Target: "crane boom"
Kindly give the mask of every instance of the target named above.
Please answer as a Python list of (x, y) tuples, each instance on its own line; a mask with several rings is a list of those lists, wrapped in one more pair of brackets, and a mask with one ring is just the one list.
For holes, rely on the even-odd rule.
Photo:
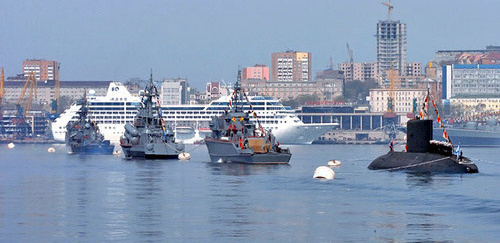
[(388, 7), (388, 20), (389, 22), (391, 18), (391, 14), (392, 10), (394, 7), (391, 3), (391, 1), (389, 0), (389, 3), (383, 2), (381, 4)]

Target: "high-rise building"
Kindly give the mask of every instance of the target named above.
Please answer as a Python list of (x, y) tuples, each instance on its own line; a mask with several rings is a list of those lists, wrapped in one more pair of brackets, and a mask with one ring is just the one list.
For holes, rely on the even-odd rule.
[(311, 76), (312, 69), (311, 68), (311, 54), (307, 52), (285, 51), (287, 52), (272, 53), (272, 74), (271, 81), (312, 81)]
[(163, 105), (170, 105), (189, 104), (189, 88), (188, 84), (187, 79), (179, 78), (174, 79), (164, 79), (160, 87), (160, 98)]
[(378, 73), (383, 74), (385, 70), (389, 70), (392, 67), (399, 72), (400, 75), (404, 75), (405, 70), (406, 54), (407, 49), (406, 48), (407, 41), (406, 40), (406, 24), (396, 21), (387, 20), (385, 21), (379, 21), (377, 25), (377, 32), (376, 36), (377, 40), (377, 59), (379, 71)]
[(374, 80), (378, 80), (379, 75), (377, 66), (378, 66), (376, 62), (368, 62), (356, 63), (344, 62), (339, 64), (339, 70), (344, 72), (344, 76), (346, 81), (360, 80), (361, 81)]
[(270, 80), (270, 71), (269, 67), (264, 66), (266, 65), (257, 64), (252, 67), (247, 67), (243, 68), (243, 79), (253, 79)]
[(27, 60), (23, 61), (23, 73), (26, 77), (32, 72), (35, 74), (37, 81), (55, 80), (59, 80), (59, 65), (56, 61), (40, 59), (33, 59), (31, 60)]

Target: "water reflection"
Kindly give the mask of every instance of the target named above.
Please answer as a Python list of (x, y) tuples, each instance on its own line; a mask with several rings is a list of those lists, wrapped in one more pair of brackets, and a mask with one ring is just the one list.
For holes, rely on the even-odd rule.
[(252, 165), (236, 163), (207, 163), (207, 167), (211, 169), (213, 175), (222, 175), (245, 176), (250, 175), (267, 174), (274, 174), (277, 170), (286, 169), (290, 169), (291, 165)]

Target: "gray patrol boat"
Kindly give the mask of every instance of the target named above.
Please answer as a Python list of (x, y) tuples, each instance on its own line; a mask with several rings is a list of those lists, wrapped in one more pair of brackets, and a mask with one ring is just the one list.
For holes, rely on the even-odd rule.
[(114, 146), (110, 144), (110, 140), (105, 140), (103, 135), (99, 131), (98, 126), (92, 121), (88, 115), (87, 99), (85, 95), (84, 98), (78, 101), (77, 104), (82, 106), (77, 113), (79, 117), (75, 120), (69, 122), (66, 127), (66, 131), (65, 142), (71, 153), (92, 154), (113, 154)]
[[(135, 118), (133, 124), (126, 124), (124, 134), (120, 140), (120, 144), (124, 153), (125, 157), (130, 158), (159, 159), (176, 159), (180, 153), (184, 153), (184, 145), (176, 142), (173, 131), (164, 123), (162, 117), (158, 91), (153, 82), (152, 74), (151, 73), (150, 83), (141, 94), (141, 103)], [(153, 100), (156, 99), (156, 105)]]
[[(228, 109), (224, 111), (223, 115), (213, 118), (210, 123), (211, 135), (205, 138), (205, 142), (212, 162), (226, 162), (252, 164), (288, 164), (291, 157), (290, 149), (281, 148), (272, 133), (263, 129), (261, 125), (258, 127), (250, 121), (250, 114), (256, 116), (256, 113), (252, 112), (252, 107), (246, 95), (242, 90), (240, 85), (241, 77), (241, 71), (239, 71), (237, 79)], [(251, 111), (245, 113), (244, 108)]]

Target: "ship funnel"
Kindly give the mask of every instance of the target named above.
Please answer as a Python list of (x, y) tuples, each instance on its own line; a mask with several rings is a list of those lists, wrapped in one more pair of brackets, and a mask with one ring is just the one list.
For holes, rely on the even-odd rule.
[(407, 123), (407, 152), (418, 152), (420, 153), (429, 151), (430, 141), (433, 136), (432, 120), (424, 119), (426, 120), (409, 120)]

